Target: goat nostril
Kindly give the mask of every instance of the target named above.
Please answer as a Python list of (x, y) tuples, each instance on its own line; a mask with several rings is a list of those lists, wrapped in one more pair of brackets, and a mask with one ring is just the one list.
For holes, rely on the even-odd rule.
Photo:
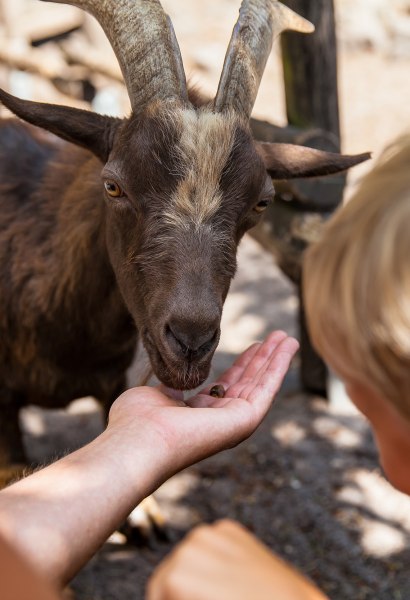
[(176, 344), (177, 349), (185, 355), (189, 354), (189, 346), (186, 345), (178, 336), (172, 329), (168, 324), (165, 329), (166, 336), (168, 340)]
[(213, 347), (218, 337), (219, 330), (217, 329), (210, 334), (208, 334), (207, 339), (205, 339), (196, 351), (197, 353), (201, 353), (201, 355), (204, 355), (208, 353)]
[(195, 326), (180, 328), (174, 324), (167, 324), (165, 328), (165, 334), (170, 347), (179, 354), (181, 354), (185, 357), (195, 358), (199, 358), (206, 355), (213, 347), (218, 336), (219, 329), (212, 330), (211, 333), (209, 331), (200, 335), (195, 334)]

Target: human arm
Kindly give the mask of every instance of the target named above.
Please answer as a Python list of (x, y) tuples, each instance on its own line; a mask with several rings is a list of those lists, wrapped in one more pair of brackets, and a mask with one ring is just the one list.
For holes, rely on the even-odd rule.
[(0, 536), (0, 563), (1, 567), (0, 588), (0, 596), (1, 600), (21, 600), (29, 598), (32, 600), (59, 600), (59, 596), (49, 583), (42, 578), (36, 570), (32, 568), (16, 550), (14, 547), (7, 543)]
[(141, 387), (129, 390), (120, 396), (112, 406), (107, 429), (90, 444), (0, 492), (0, 533), (17, 546), (33, 565), (59, 584), (66, 582), (75, 574), (124, 520), (132, 509), (171, 475), (195, 462), (240, 442), (253, 432), (266, 414), (298, 347), (297, 342), (282, 332), (274, 332), (261, 344), (252, 345), (218, 380), (225, 388), (225, 398), (214, 398), (208, 394), (210, 388), (184, 402), (181, 395), (155, 388)]
[(276, 600), (327, 600), (322, 592), (303, 576), (272, 552), (239, 524), (225, 519), (210, 526), (200, 526), (192, 531), (161, 564), (155, 572), (148, 584), (146, 600), (237, 600), (264, 600), (272, 598)]

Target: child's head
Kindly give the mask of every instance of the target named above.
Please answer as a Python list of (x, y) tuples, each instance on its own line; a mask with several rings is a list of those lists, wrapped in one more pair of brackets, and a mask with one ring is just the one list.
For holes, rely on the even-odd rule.
[[(371, 421), (378, 440), (384, 466), (389, 476), (384, 449), (387, 430), (386, 420), (389, 413), (394, 422), (394, 431), (403, 426), (409, 440), (408, 452), (410, 452), (410, 134), (400, 139), (386, 151), (370, 174), (365, 177), (359, 189), (351, 201), (337, 212), (327, 225), (320, 240), (307, 250), (304, 263), (304, 296), (310, 333), (314, 345), (329, 364), (346, 382), (353, 400)], [(408, 476), (410, 486), (410, 466)]]

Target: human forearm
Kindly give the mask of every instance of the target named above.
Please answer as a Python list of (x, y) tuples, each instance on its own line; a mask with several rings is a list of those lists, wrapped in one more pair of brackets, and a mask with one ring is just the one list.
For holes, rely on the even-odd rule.
[(2, 491), (0, 495), (0, 532), (19, 548), (35, 567), (58, 583), (64, 583), (69, 580), (104, 542), (140, 501), (158, 486), (165, 477), (165, 470), (160, 464), (161, 451), (157, 453), (147, 444), (142, 442), (129, 444), (126, 435), (107, 430), (89, 445)]
[(58, 583), (64, 583), (75, 574), (135, 506), (171, 475), (195, 462), (239, 443), (253, 432), (266, 414), (287, 370), (298, 343), (281, 331), (269, 335), (263, 343), (253, 345), (238, 358), (232, 367), (222, 374), (218, 382), (224, 390), (224, 398), (214, 398), (207, 389), (184, 402), (181, 394), (169, 394), (156, 388), (140, 387), (129, 390), (120, 396), (112, 405), (107, 430), (89, 445), (0, 493), (0, 531), (37, 567)]

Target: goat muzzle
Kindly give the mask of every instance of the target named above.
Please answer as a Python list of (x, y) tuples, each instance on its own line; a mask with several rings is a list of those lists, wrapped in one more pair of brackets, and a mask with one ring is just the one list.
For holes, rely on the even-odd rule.
[(168, 347), (177, 357), (191, 362), (198, 361), (207, 356), (209, 352), (213, 351), (219, 338), (219, 329), (212, 326), (199, 334), (195, 334), (193, 328), (187, 327), (180, 323), (173, 322), (167, 325), (165, 335)]

